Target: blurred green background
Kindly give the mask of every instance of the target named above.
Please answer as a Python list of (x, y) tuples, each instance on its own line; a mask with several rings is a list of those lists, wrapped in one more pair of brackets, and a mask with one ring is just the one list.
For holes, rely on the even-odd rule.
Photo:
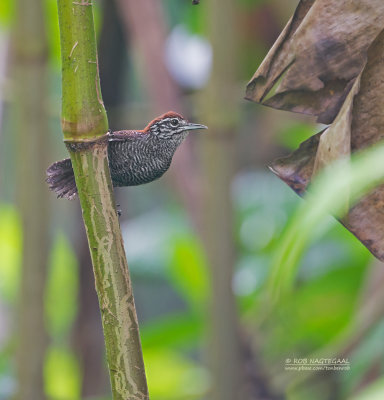
[[(94, 5), (103, 96), (112, 129), (143, 128), (154, 116), (172, 109), (211, 129), (204, 135), (191, 135), (179, 151), (168, 174), (157, 182), (138, 187), (115, 190), (122, 211), (121, 224), (134, 289), (151, 400), (234, 399), (383, 399), (384, 312), (381, 291), (384, 274), (382, 267), (356, 239), (331, 217), (308, 218), (302, 200), (265, 168), (272, 159), (288, 153), (319, 129), (312, 120), (243, 101), (245, 86), (295, 9), (296, 0), (202, 0), (196, 7), (188, 0), (99, 0)], [(0, 399), (20, 398), (20, 385), (27, 385), (32, 392), (42, 385), (46, 398), (54, 400), (110, 399), (99, 310), (78, 201), (57, 200), (44, 184), (36, 191), (36, 182), (44, 181), (44, 166), (67, 156), (60, 129), (61, 87), (59, 35), (55, 0), (0, 0)], [(350, 370), (313, 372), (287, 371), (286, 360), (312, 358), (348, 358)], [(29, 379), (18, 372), (34, 356), (30, 342), (21, 352), (19, 343), (28, 343), (31, 333), (21, 321), (25, 313), (41, 324), (36, 334), (42, 339), (35, 373), (43, 379)], [(31, 138), (33, 119), (21, 104), (28, 100), (41, 110), (46, 125), (43, 138)], [(28, 10), (27, 1), (39, 12), (28, 15), (28, 23), (41, 29), (41, 43), (19, 33), (30, 27), (18, 22)], [(291, 272), (296, 283), (272, 303), (270, 295)], [(295, 235), (305, 237), (305, 243), (293, 256), (288, 252)], [(312, 209), (324, 201), (321, 194), (311, 202)], [(29, 309), (40, 295), (43, 306)], [(26, 156), (32, 145), (24, 143), (37, 143), (34, 154)], [(27, 174), (38, 169), (37, 181)], [(41, 397), (30, 392), (28, 400)], [(36, 223), (29, 216), (40, 215)]]

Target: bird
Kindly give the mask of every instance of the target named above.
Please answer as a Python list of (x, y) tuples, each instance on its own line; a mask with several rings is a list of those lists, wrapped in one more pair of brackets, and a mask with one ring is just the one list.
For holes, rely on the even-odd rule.
[[(170, 111), (150, 121), (143, 130), (131, 130), (111, 131), (107, 132), (108, 150), (108, 158), (113, 187), (135, 186), (151, 182), (161, 177), (169, 168), (176, 150), (188, 135), (189, 131), (195, 130), (208, 129), (205, 125), (191, 123), (178, 113)], [(77, 195), (77, 189), (71, 159), (67, 158), (56, 162), (48, 167), (46, 180), (50, 189), (56, 193), (58, 198), (74, 199)]]

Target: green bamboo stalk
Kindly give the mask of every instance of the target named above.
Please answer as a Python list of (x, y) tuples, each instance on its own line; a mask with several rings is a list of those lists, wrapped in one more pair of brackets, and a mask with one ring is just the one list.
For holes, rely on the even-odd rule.
[(62, 105), (62, 127), (65, 141), (71, 157), (91, 255), (100, 307), (113, 396), (114, 400), (149, 399), (141, 347), (138, 324), (131, 284), (114, 198), (108, 163), (106, 133), (109, 127), (100, 88), (92, 5), (92, 0), (58, 0), (58, 7), (61, 45), (63, 98)]

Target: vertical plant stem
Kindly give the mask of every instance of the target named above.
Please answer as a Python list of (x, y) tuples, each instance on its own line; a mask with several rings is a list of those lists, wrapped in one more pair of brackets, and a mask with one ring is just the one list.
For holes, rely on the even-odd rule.
[(49, 222), (48, 191), (44, 181), (48, 152), (48, 131), (45, 107), (47, 92), (47, 66), (48, 56), (46, 35), (44, 29), (43, 2), (39, 0), (32, 2), (28, 0), (15, 1), (16, 13), (12, 44), (12, 75), (15, 95), (14, 110), (14, 123), (17, 140), (16, 166), (17, 172), (16, 187), (18, 204), (22, 221), (23, 243), (20, 295), (17, 358), (18, 386), (15, 399), (44, 400), (43, 365), (47, 341), (44, 325), (44, 292), (46, 279), (47, 255), (49, 248), (49, 237), (48, 228)]
[(141, 399), (149, 399), (148, 394), (136, 312), (126, 258), (116, 210), (107, 157), (107, 142), (104, 135), (109, 128), (100, 89), (97, 57), (91, 0), (58, 0), (63, 76), (62, 128), (72, 162), (92, 260), (101, 314), (113, 396), (114, 400)]
[(237, 97), (235, 90), (237, 78), (236, 65), (236, 53), (235, 0), (212, 0), (206, 3), (209, 36), (213, 49), (213, 68), (211, 78), (203, 100), (203, 121), (209, 126), (209, 132), (202, 140), (201, 148), (204, 189), (204, 244), (211, 271), (212, 291), (210, 305), (210, 313), (211, 333), (209, 351), (210, 364), (212, 373), (212, 393), (210, 398), (214, 400), (244, 400), (243, 385), (244, 375), (242, 365), (238, 320), (234, 295), (232, 289), (233, 270), (235, 262), (235, 253), (233, 231), (233, 212), (230, 193), (230, 187), (234, 172), (234, 151), (236, 147), (237, 103), (232, 100)]

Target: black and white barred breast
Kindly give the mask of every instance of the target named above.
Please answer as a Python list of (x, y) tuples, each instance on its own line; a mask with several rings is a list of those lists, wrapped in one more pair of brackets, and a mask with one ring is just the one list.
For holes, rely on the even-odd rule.
[(173, 155), (176, 149), (177, 145), (173, 146), (169, 141), (165, 142), (156, 138), (140, 135), (141, 137), (135, 137), (134, 140), (127, 139), (119, 141), (110, 141), (108, 148), (109, 163), (113, 186), (133, 186), (148, 183), (161, 177), (170, 167)]

